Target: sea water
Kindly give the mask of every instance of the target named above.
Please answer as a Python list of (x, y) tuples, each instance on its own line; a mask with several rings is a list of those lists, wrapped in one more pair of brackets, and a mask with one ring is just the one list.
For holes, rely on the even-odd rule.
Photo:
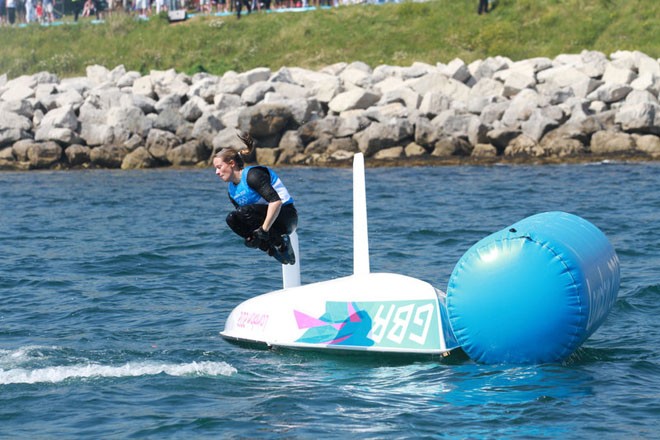
[[(476, 241), (523, 218), (539, 212), (560, 210), (577, 214), (600, 227), (612, 243), (621, 261), (621, 287), (616, 305), (601, 328), (567, 362), (529, 366), (477, 364), (461, 355), (440, 359), (414, 359), (245, 349), (228, 343), (218, 336), (231, 309), (245, 299), (282, 287), (279, 264), (229, 232), (224, 219), (230, 208), (225, 186), (210, 169), (187, 170), (31, 172), (0, 174), (0, 438), (599, 438), (657, 438), (660, 425), (660, 172), (659, 164), (594, 163), (582, 165), (388, 168), (366, 169), (371, 271), (400, 273), (421, 279), (444, 291), (457, 259)], [(352, 270), (352, 174), (350, 169), (290, 168), (278, 170), (295, 199), (300, 218), (298, 230), (303, 284), (349, 275)]]

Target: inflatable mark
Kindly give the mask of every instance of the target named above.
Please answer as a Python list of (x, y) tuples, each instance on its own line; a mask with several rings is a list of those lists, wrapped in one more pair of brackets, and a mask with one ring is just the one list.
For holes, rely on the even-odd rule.
[(618, 257), (606, 237), (597, 227), (577, 216), (561, 212), (548, 212), (531, 216), (481, 240), (471, 247), (456, 264), (449, 281), (447, 291), (447, 307), (450, 323), (459, 344), (472, 360), (485, 363), (534, 363), (557, 362), (564, 360), (600, 326), (613, 306), (619, 289), (620, 272)]

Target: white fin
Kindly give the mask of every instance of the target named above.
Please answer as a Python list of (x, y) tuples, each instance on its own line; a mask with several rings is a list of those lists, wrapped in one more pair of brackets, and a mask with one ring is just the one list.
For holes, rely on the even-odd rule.
[(366, 197), (365, 172), (364, 157), (362, 152), (354, 155), (353, 170), (353, 229), (354, 259), (354, 274), (366, 274), (370, 273), (367, 214)]
[(283, 289), (301, 286), (300, 265), (299, 242), (297, 234), (295, 231), (290, 235), (290, 243), (293, 248), (295, 255), (296, 261), (294, 265), (282, 265)]

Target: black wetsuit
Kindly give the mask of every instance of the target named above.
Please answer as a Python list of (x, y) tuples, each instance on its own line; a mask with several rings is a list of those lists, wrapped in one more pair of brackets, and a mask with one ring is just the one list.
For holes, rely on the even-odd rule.
[[(266, 203), (256, 203), (240, 205), (230, 194), (229, 198), (236, 209), (228, 214), (226, 221), (230, 228), (238, 235), (248, 240), (253, 236), (254, 231), (261, 227), (265, 219), (269, 203), (281, 200), (280, 196), (271, 183), (272, 176), (266, 167), (257, 166), (244, 170), (247, 174), (245, 181), (249, 187), (264, 199)], [(267, 252), (270, 244), (278, 246), (282, 244), (282, 234), (290, 235), (297, 227), (298, 219), (297, 210), (292, 202), (282, 205), (278, 216), (269, 230), (269, 237), (270, 243), (260, 243), (259, 248)]]

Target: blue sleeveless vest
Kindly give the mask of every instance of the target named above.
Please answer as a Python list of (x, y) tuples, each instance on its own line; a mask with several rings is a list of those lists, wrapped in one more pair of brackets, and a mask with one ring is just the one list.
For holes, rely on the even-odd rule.
[[(237, 185), (230, 181), (228, 188), (229, 195), (239, 206), (243, 206), (255, 204), (268, 204), (268, 202), (258, 193), (248, 185), (247, 178), (249, 170), (255, 166), (251, 166), (243, 169), (240, 182)], [(272, 169), (265, 167), (270, 175), (270, 183), (278, 194), (284, 206), (290, 204), (294, 201), (278, 176)]]

